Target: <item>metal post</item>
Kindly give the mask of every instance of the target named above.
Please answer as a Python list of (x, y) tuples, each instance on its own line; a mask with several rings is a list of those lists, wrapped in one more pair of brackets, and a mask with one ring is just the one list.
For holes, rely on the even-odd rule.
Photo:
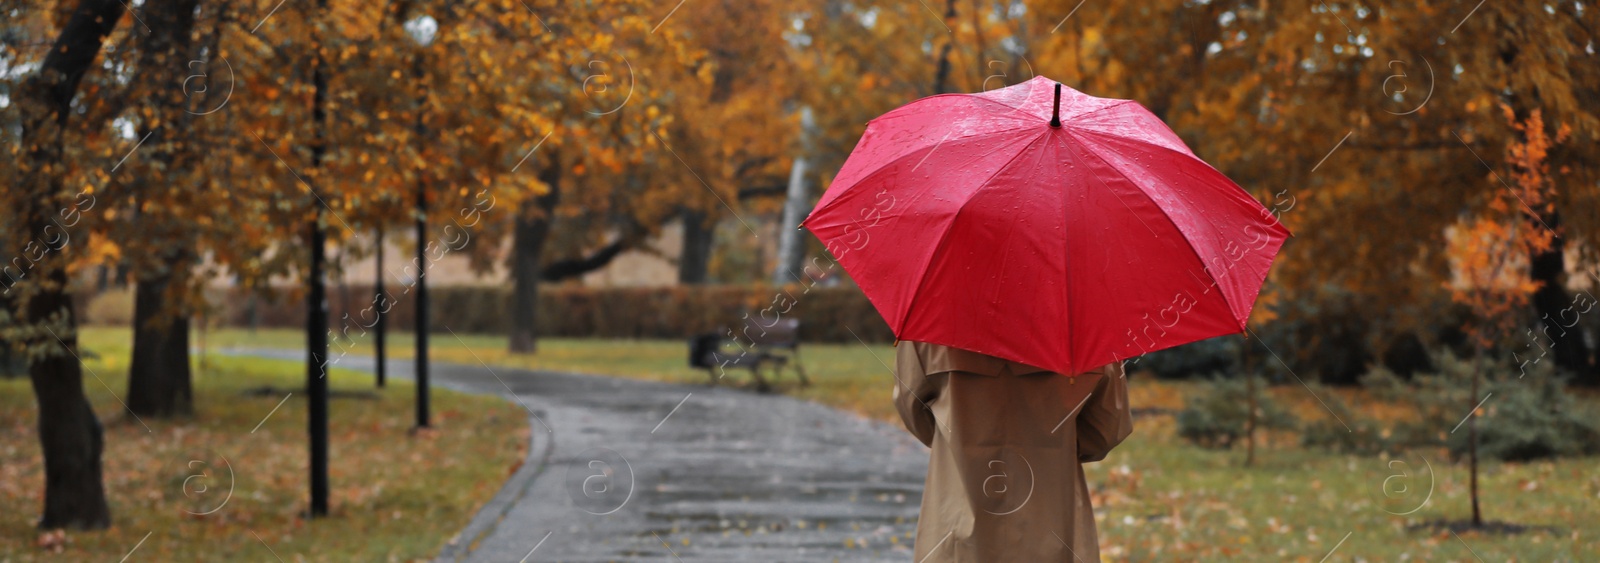
[[(309, 518), (327, 516), (329, 489), (328, 462), (328, 382), (327, 378), (328, 318), (324, 272), (326, 235), (321, 224), (323, 208), (317, 206), (311, 220), (309, 240), (310, 252), (307, 328), (308, 353), (307, 382), (310, 459), (310, 482), (311, 493)], [(326, 150), (324, 130), (327, 125), (326, 103), (328, 87), (324, 61), (318, 54), (312, 77), (314, 90), (312, 112), (317, 134), (312, 145), (311, 167), (320, 167)], [(312, 192), (311, 205), (322, 202), (314, 186), (307, 186)], [(319, 14), (326, 9), (326, 0), (318, 0)]]
[(320, 208), (311, 222), (309, 239), (310, 253), (307, 329), (307, 394), (309, 417), (311, 517), (325, 516), (328, 512), (329, 481), (328, 476), (328, 384), (326, 370), (328, 320), (323, 273), (325, 234), (320, 223)]
[(416, 282), (416, 325), (415, 329), (416, 393), (416, 425), (420, 428), (429, 428), (428, 332), (428, 311), (429, 305), (427, 296), (426, 271), (427, 264), (426, 249), (427, 243), (426, 194), (425, 182), (418, 181), (416, 193), (416, 223), (418, 276)]
[(374, 287), (374, 307), (376, 314), (374, 327), (375, 331), (375, 370), (377, 387), (382, 388), (386, 386), (386, 311), (390, 306), (384, 286), (384, 254), (383, 231), (381, 225), (376, 231), (376, 267)]
[[(427, 225), (426, 182), (419, 171), (416, 189), (416, 256), (418, 276), (416, 282), (415, 340), (416, 406), (416, 424), (418, 428), (429, 428), (428, 330), (429, 304), (427, 296), (426, 272), (427, 266)], [(416, 126), (417, 142), (421, 143), (426, 132), (421, 113), (425, 105), (425, 98), (419, 94)], [(422, 77), (422, 59), (419, 53), (414, 62), (414, 74), (419, 85)]]

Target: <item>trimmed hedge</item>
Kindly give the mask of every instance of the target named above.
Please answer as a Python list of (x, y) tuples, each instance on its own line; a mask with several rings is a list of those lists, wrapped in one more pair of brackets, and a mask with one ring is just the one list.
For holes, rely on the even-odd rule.
[[(541, 287), (539, 298), (540, 337), (684, 338), (694, 334), (738, 326), (746, 317), (767, 324), (777, 318), (799, 318), (803, 340), (817, 342), (856, 342), (851, 330), (867, 341), (889, 342), (894, 336), (865, 296), (856, 287), (756, 286), (709, 285), (644, 288), (596, 288), (562, 285)], [(479, 286), (429, 287), (433, 331), (444, 332), (444, 326), (461, 333), (504, 334), (510, 331), (511, 289), (504, 287)], [(275, 290), (260, 294), (240, 289), (211, 292), (207, 299), (214, 307), (209, 322), (223, 325), (294, 328), (304, 327), (304, 294), (300, 291)], [(335, 286), (328, 287), (330, 326), (335, 332), (346, 326), (351, 334), (360, 332), (359, 324), (370, 324), (375, 309), (370, 286)], [(414, 296), (393, 285), (386, 287), (394, 302), (388, 314), (389, 326), (400, 330), (414, 323)]]

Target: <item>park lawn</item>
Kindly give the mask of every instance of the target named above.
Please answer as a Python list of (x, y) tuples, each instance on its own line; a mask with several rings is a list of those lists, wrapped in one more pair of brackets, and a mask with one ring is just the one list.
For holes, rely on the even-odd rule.
[[(1399, 457), (1338, 454), (1300, 448), (1293, 433), (1268, 435), (1253, 467), (1243, 466), (1243, 452), (1201, 449), (1177, 438), (1173, 414), (1202, 382), (1170, 382), (1135, 376), (1130, 385), (1131, 402), (1138, 411), (1135, 434), (1104, 461), (1087, 467), (1097, 509), (1103, 556), (1114, 561), (1214, 560), (1291, 561), (1600, 561), (1600, 472), (1594, 471), (1600, 458), (1514, 463), (1484, 462), (1481, 483), (1485, 519), (1528, 527), (1515, 535), (1437, 526), (1439, 522), (1460, 523), (1470, 516), (1467, 464), (1451, 461), (1443, 451), (1415, 451)], [(505, 337), (445, 333), (433, 336), (431, 354), (437, 361), (580, 372), (685, 383), (707, 383), (707, 374), (686, 366), (686, 343), (670, 340), (541, 339), (537, 355), (508, 355)], [(801, 349), (813, 387), (797, 389), (791, 376), (782, 380), (779, 391), (899, 424), (890, 400), (894, 348), (885, 344), (807, 344)], [(208, 336), (211, 346), (298, 347), (304, 339), (300, 332), (224, 330)], [(1303, 419), (1319, 418), (1324, 411), (1304, 386), (1293, 383), (1272, 388), (1273, 395)], [(1387, 417), (1396, 411), (1355, 391), (1322, 389)], [(395, 334), (390, 348), (397, 358), (411, 356), (411, 335)], [(358, 338), (346, 348), (351, 355), (371, 355), (370, 338)], [(729, 372), (737, 385), (747, 381), (741, 372)]]
[[(430, 335), (430, 358), (435, 361), (473, 365), (484, 363), (493, 366), (599, 374), (666, 382), (705, 384), (712, 380), (706, 371), (688, 367), (686, 341), (541, 338), (537, 354), (509, 354), (506, 337), (451, 333), (447, 331)], [(783, 393), (820, 402), (885, 420), (896, 416), (892, 404), (880, 399), (890, 388), (882, 383), (893, 380), (894, 348), (886, 344), (864, 347), (860, 344), (806, 344), (801, 347), (801, 358), (813, 386), (799, 389), (792, 371), (785, 368), (780, 378), (767, 377)], [(207, 348), (275, 348), (304, 349), (304, 332), (289, 330), (259, 330), (227, 329), (210, 331), (206, 336)], [(330, 360), (336, 362), (342, 356), (370, 358), (373, 354), (372, 334), (359, 335), (352, 331), (351, 337), (330, 345)], [(391, 358), (414, 358), (414, 341), (410, 333), (390, 333), (386, 345)], [(719, 380), (720, 385), (749, 386), (748, 371), (733, 367)]]
[[(434, 390), (434, 431), (411, 435), (413, 387), (398, 380), (383, 390), (373, 390), (370, 377), (337, 369), (331, 373), (330, 436), (331, 515), (312, 522), (301, 517), (308, 505), (304, 363), (209, 356), (195, 378), (196, 415), (181, 420), (134, 419), (122, 405), (131, 337), (127, 329), (89, 328), (81, 332), (88, 368), (84, 375), (86, 390), (105, 428), (104, 471), (114, 527), (106, 531), (68, 532), (53, 541), (34, 528), (41, 507), (43, 475), (35, 428), (36, 407), (27, 378), (0, 379), (0, 561), (353, 561), (410, 561), (431, 559), (524, 460), (529, 435), (524, 412), (500, 398)], [(38, 544), (65, 540), (59, 554)]]

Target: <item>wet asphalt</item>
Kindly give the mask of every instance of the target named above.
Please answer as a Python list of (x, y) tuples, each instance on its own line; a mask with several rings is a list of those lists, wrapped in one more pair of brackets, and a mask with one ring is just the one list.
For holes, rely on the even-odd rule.
[[(531, 441), (527, 461), (438, 555), (439, 562), (627, 561), (718, 562), (773, 561), (909, 561), (928, 450), (900, 428), (806, 401), (723, 386), (669, 384), (580, 374), (495, 368), (479, 365), (434, 364), (430, 378), (437, 387), (504, 397), (529, 412)], [(303, 359), (303, 351), (231, 350), (232, 354)], [(412, 361), (390, 361), (390, 375), (410, 379)], [(347, 357), (338, 366), (371, 371), (372, 359)]]

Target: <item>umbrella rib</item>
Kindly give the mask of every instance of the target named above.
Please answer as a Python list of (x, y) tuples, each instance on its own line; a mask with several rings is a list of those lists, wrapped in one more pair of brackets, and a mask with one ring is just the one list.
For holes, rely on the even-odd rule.
[[(1091, 174), (1089, 176), (1099, 183), (1108, 192), (1113, 194), (1124, 207), (1132, 215), (1154, 236), (1159, 237), (1152, 227), (1129, 206), (1124, 198), (1114, 190), (1113, 190), (1099, 177)], [(1081, 157), (1073, 150), (1069, 148), (1068, 151), (1077, 163), (1086, 167)], [(1105, 159), (1100, 159), (1103, 163)]]
[[(1178, 158), (1186, 158), (1204, 165), (1235, 186), (1237, 190), (1227, 190), (1236, 202), (1247, 206), (1251, 204), (1260, 205), (1260, 202), (1224, 174), (1209, 163), (1192, 154), (1182, 152), (1166, 146), (1130, 137), (1126, 137), (1091, 129), (1076, 129), (1080, 131), (1125, 142), (1137, 144), (1175, 155)], [(1281, 223), (1275, 221), (1273, 226), (1287, 236), (1293, 235)]]
[[(861, 178), (847, 186), (841, 186), (841, 188), (847, 190), (866, 181), (918, 153), (914, 150), (896, 156), (883, 162), (883, 164), (861, 176)], [(1014, 128), (987, 132), (957, 139), (957, 141), (968, 140), (978, 140), (1007, 133), (1011, 133), (1028, 127), (1031, 125), (1021, 125)], [(810, 216), (815, 215), (834, 206), (845, 196), (842, 192), (838, 197), (828, 201), (826, 206), (815, 208), (808, 214), (807, 220), (802, 223), (809, 223)]]
[[(1110, 100), (1114, 102), (1107, 105), (1073, 114), (1060, 116), (1063, 123), (1071, 119), (1081, 118), (1098, 112), (1132, 103), (1137, 104), (1136, 100), (1113, 98), (1100, 98), (1084, 94), (1090, 99), (1097, 99)], [(948, 96), (966, 96), (988, 101), (1024, 114), (1028, 113), (1020, 106), (1014, 106), (974, 93), (951, 93), (931, 96), (926, 99)], [(1080, 90), (1078, 94), (1083, 94)]]
[[(1100, 112), (1130, 104), (1138, 105), (1136, 101), (1129, 99), (1114, 99), (1118, 102), (1109, 104), (1073, 115), (1063, 119), (1064, 122), (1067, 119), (1080, 119)], [(1083, 131), (1098, 132), (1097, 130), (1083, 127), (1079, 124), (1073, 129)], [(1143, 106), (1138, 107), (1143, 108)]]
[(1025, 153), (1041, 139), (1045, 138), (1050, 129), (1045, 128), (1037, 137), (1021, 147), (1017, 153), (1000, 166), (988, 177), (976, 186), (968, 196), (957, 206), (956, 210), (946, 228), (941, 232), (939, 241), (923, 266), (917, 282), (912, 288), (912, 298), (901, 318), (898, 327), (891, 327), (897, 334), (901, 334), (913, 311), (919, 294), (936, 258), (940, 254), (948, 240), (948, 235), (954, 224), (966, 207), (986, 185)]
[[(1125, 105), (1131, 103), (1137, 103), (1133, 100), (1128, 99), (1106, 98), (1099, 98), (1092, 96), (1088, 96), (1092, 99), (1110, 100), (1114, 102), (1096, 108), (1090, 109), (1069, 115), (1062, 115), (1061, 120), (1063, 124), (1068, 124), (1068, 120), (1080, 120), (1088, 116), (1107, 110)], [(1073, 125), (1081, 128), (1081, 124), (1074, 123)]]
[[(1180, 152), (1165, 146), (1133, 138), (1114, 135), (1098, 131), (1086, 130), (1092, 134), (1096, 134), (1116, 140), (1140, 145), (1148, 147), (1164, 152), (1173, 154), (1178, 158), (1187, 158), (1204, 166), (1215, 173), (1229, 184), (1234, 186), (1235, 190), (1222, 190), (1231, 197), (1236, 204), (1247, 206), (1254, 205), (1259, 207), (1260, 203), (1219, 170), (1204, 161), (1196, 156)], [(1215, 274), (1209, 270), (1208, 265), (1204, 263), (1204, 259), (1202, 257), (1202, 268), (1213, 281), (1213, 286), (1218, 288), (1219, 293), (1223, 293), (1225, 304), (1228, 306), (1230, 315), (1236, 315), (1234, 312), (1234, 304), (1227, 297), (1226, 293), (1222, 291), (1221, 284), (1221, 280), (1217, 278)], [(1245, 318), (1242, 319), (1235, 316), (1235, 319), (1239, 324), (1242, 331), (1245, 327), (1248, 320), (1249, 311), (1253, 309), (1254, 303), (1252, 297), (1252, 301), (1246, 309)], [(1274, 227), (1287, 237), (1290, 233), (1279, 221), (1275, 221), (1269, 228)], [(1213, 232), (1219, 233), (1222, 231), (1211, 218), (1209, 214), (1202, 214), (1212, 226)], [(1133, 182), (1119, 168), (1112, 166), (1107, 161), (1107, 165), (1115, 170), (1132, 184)], [(1134, 185), (1149, 198), (1149, 194), (1140, 186), (1136, 183)], [(1187, 242), (1189, 236), (1180, 229)], [(1192, 203), (1185, 200), (1186, 205)], [(1163, 213), (1166, 213), (1166, 209), (1162, 208)], [(1183, 174), (1193, 177), (1186, 172)], [(1171, 220), (1170, 214), (1168, 215), (1169, 222)], [(1196, 254), (1198, 257), (1198, 252), (1196, 249)], [(1229, 269), (1233, 268), (1230, 264)], [(1192, 242), (1190, 247), (1193, 248)]]
[[(1063, 375), (1075, 376), (1078, 369), (1078, 360), (1073, 343), (1074, 332), (1071, 299), (1073, 292), (1071, 291), (1070, 254), (1071, 236), (1062, 236), (1063, 247), (1062, 252), (1063, 279), (1062, 283), (1063, 291), (1063, 303), (1066, 309), (1066, 318), (1064, 323), (1067, 328), (1067, 343), (1070, 373)], [(1070, 220), (1070, 204), (1069, 197), (1063, 196), (1062, 201), (1062, 220), (1067, 229), (1071, 230), (1072, 226)], [(1074, 153), (1074, 159), (1079, 160)]]
[[(921, 98), (882, 115), (869, 121), (869, 124), (891, 117), (898, 118), (901, 110), (905, 110), (920, 109), (921, 103), (941, 98), (952, 97), (970, 98), (985, 101), (1024, 115), (1029, 115), (1022, 107), (1010, 105), (975, 93), (959, 92), (937, 94)], [(1033, 125), (1031, 122), (1023, 126)]]
[(1186, 246), (1205, 272), (1212, 280), (1213, 285), (1218, 288), (1218, 292), (1230, 316), (1234, 316), (1236, 321), (1240, 323), (1241, 331), (1244, 327), (1244, 323), (1238, 319), (1234, 312), (1234, 304), (1227, 296), (1226, 292), (1222, 290), (1220, 281), (1210, 272), (1204, 258), (1199, 253), (1188, 233), (1183, 230), (1171, 216), (1169, 212), (1157, 202), (1144, 188), (1127, 176), (1127, 174), (1091, 149), (1085, 147), (1085, 152), (1089, 153), (1126, 181), (1157, 208), (1183, 239)]
[[(1136, 218), (1153, 236), (1159, 236), (1152, 227), (1129, 206), (1124, 198), (1114, 190), (1109, 187), (1099, 176), (1091, 173), (1086, 175), (1092, 178), (1104, 188), (1107, 192), (1112, 194), (1129, 212), (1129, 214)], [(1088, 168), (1083, 159), (1078, 153), (1078, 151), (1067, 145), (1067, 141), (1064, 137), (1059, 143), (1074, 160), (1078, 165), (1086, 169)], [(1071, 318), (1070, 315), (1070, 283), (1071, 277), (1069, 274), (1063, 283), (1064, 289), (1067, 293), (1068, 309), (1068, 322), (1070, 327)], [(1068, 349), (1069, 355), (1074, 357), (1072, 369), (1075, 370), (1079, 367), (1076, 364), (1075, 349), (1072, 344), (1074, 343), (1069, 334), (1068, 345)], [(1064, 267), (1066, 263), (1066, 256), (1067, 251), (1070, 247), (1070, 240), (1063, 251), (1064, 256), (1063, 261)]]
[[(1137, 103), (1134, 99), (1100, 98), (1092, 96), (1087, 96), (1092, 99), (1104, 99), (1116, 101), (1107, 105), (1073, 114), (1060, 116), (1063, 123), (1071, 119), (1077, 119), (1109, 109), (1132, 103)], [(925, 99), (949, 96), (966, 96), (990, 102), (1023, 114), (1030, 115), (1020, 106), (1014, 106), (973, 93), (951, 93), (931, 96)]]
[[(1195, 156), (1179, 152), (1165, 146), (1129, 137), (1118, 136), (1096, 131), (1089, 132), (1112, 138), (1117, 141), (1123, 141), (1159, 150), (1163, 152), (1170, 153), (1181, 159), (1185, 157), (1206, 167), (1230, 184), (1234, 185), (1236, 189), (1232, 190), (1223, 190), (1231, 196), (1235, 203), (1242, 205), (1259, 204), (1256, 200), (1231, 180), (1214, 167)], [(1222, 293), (1221, 280), (1216, 278), (1216, 274), (1210, 271), (1202, 258), (1202, 266), (1207, 272), (1208, 276), (1213, 280), (1212, 284)], [(1201, 214), (1211, 226), (1213, 233), (1221, 233), (1222, 229), (1212, 219), (1210, 214)], [(1229, 309), (1230, 315), (1234, 314), (1234, 304), (1226, 298), (1226, 294), (1224, 292), (1224, 300)], [(1115, 170), (1126, 179), (1133, 183), (1121, 169), (1106, 162), (1106, 164)], [(1243, 330), (1248, 317), (1248, 309), (1244, 320), (1235, 317)], [(1288, 231), (1280, 223), (1274, 222), (1278, 228)], [(1185, 198), (1184, 203), (1193, 207), (1192, 202)], [(1187, 172), (1181, 172), (1191, 178), (1196, 178)], [(1143, 192), (1143, 187), (1133, 184)], [(1184, 233), (1185, 239), (1188, 240), (1188, 235)], [(1232, 269), (1231, 263), (1227, 269)], [(1253, 299), (1250, 308), (1253, 309)], [(1148, 193), (1144, 194), (1149, 197)]]

